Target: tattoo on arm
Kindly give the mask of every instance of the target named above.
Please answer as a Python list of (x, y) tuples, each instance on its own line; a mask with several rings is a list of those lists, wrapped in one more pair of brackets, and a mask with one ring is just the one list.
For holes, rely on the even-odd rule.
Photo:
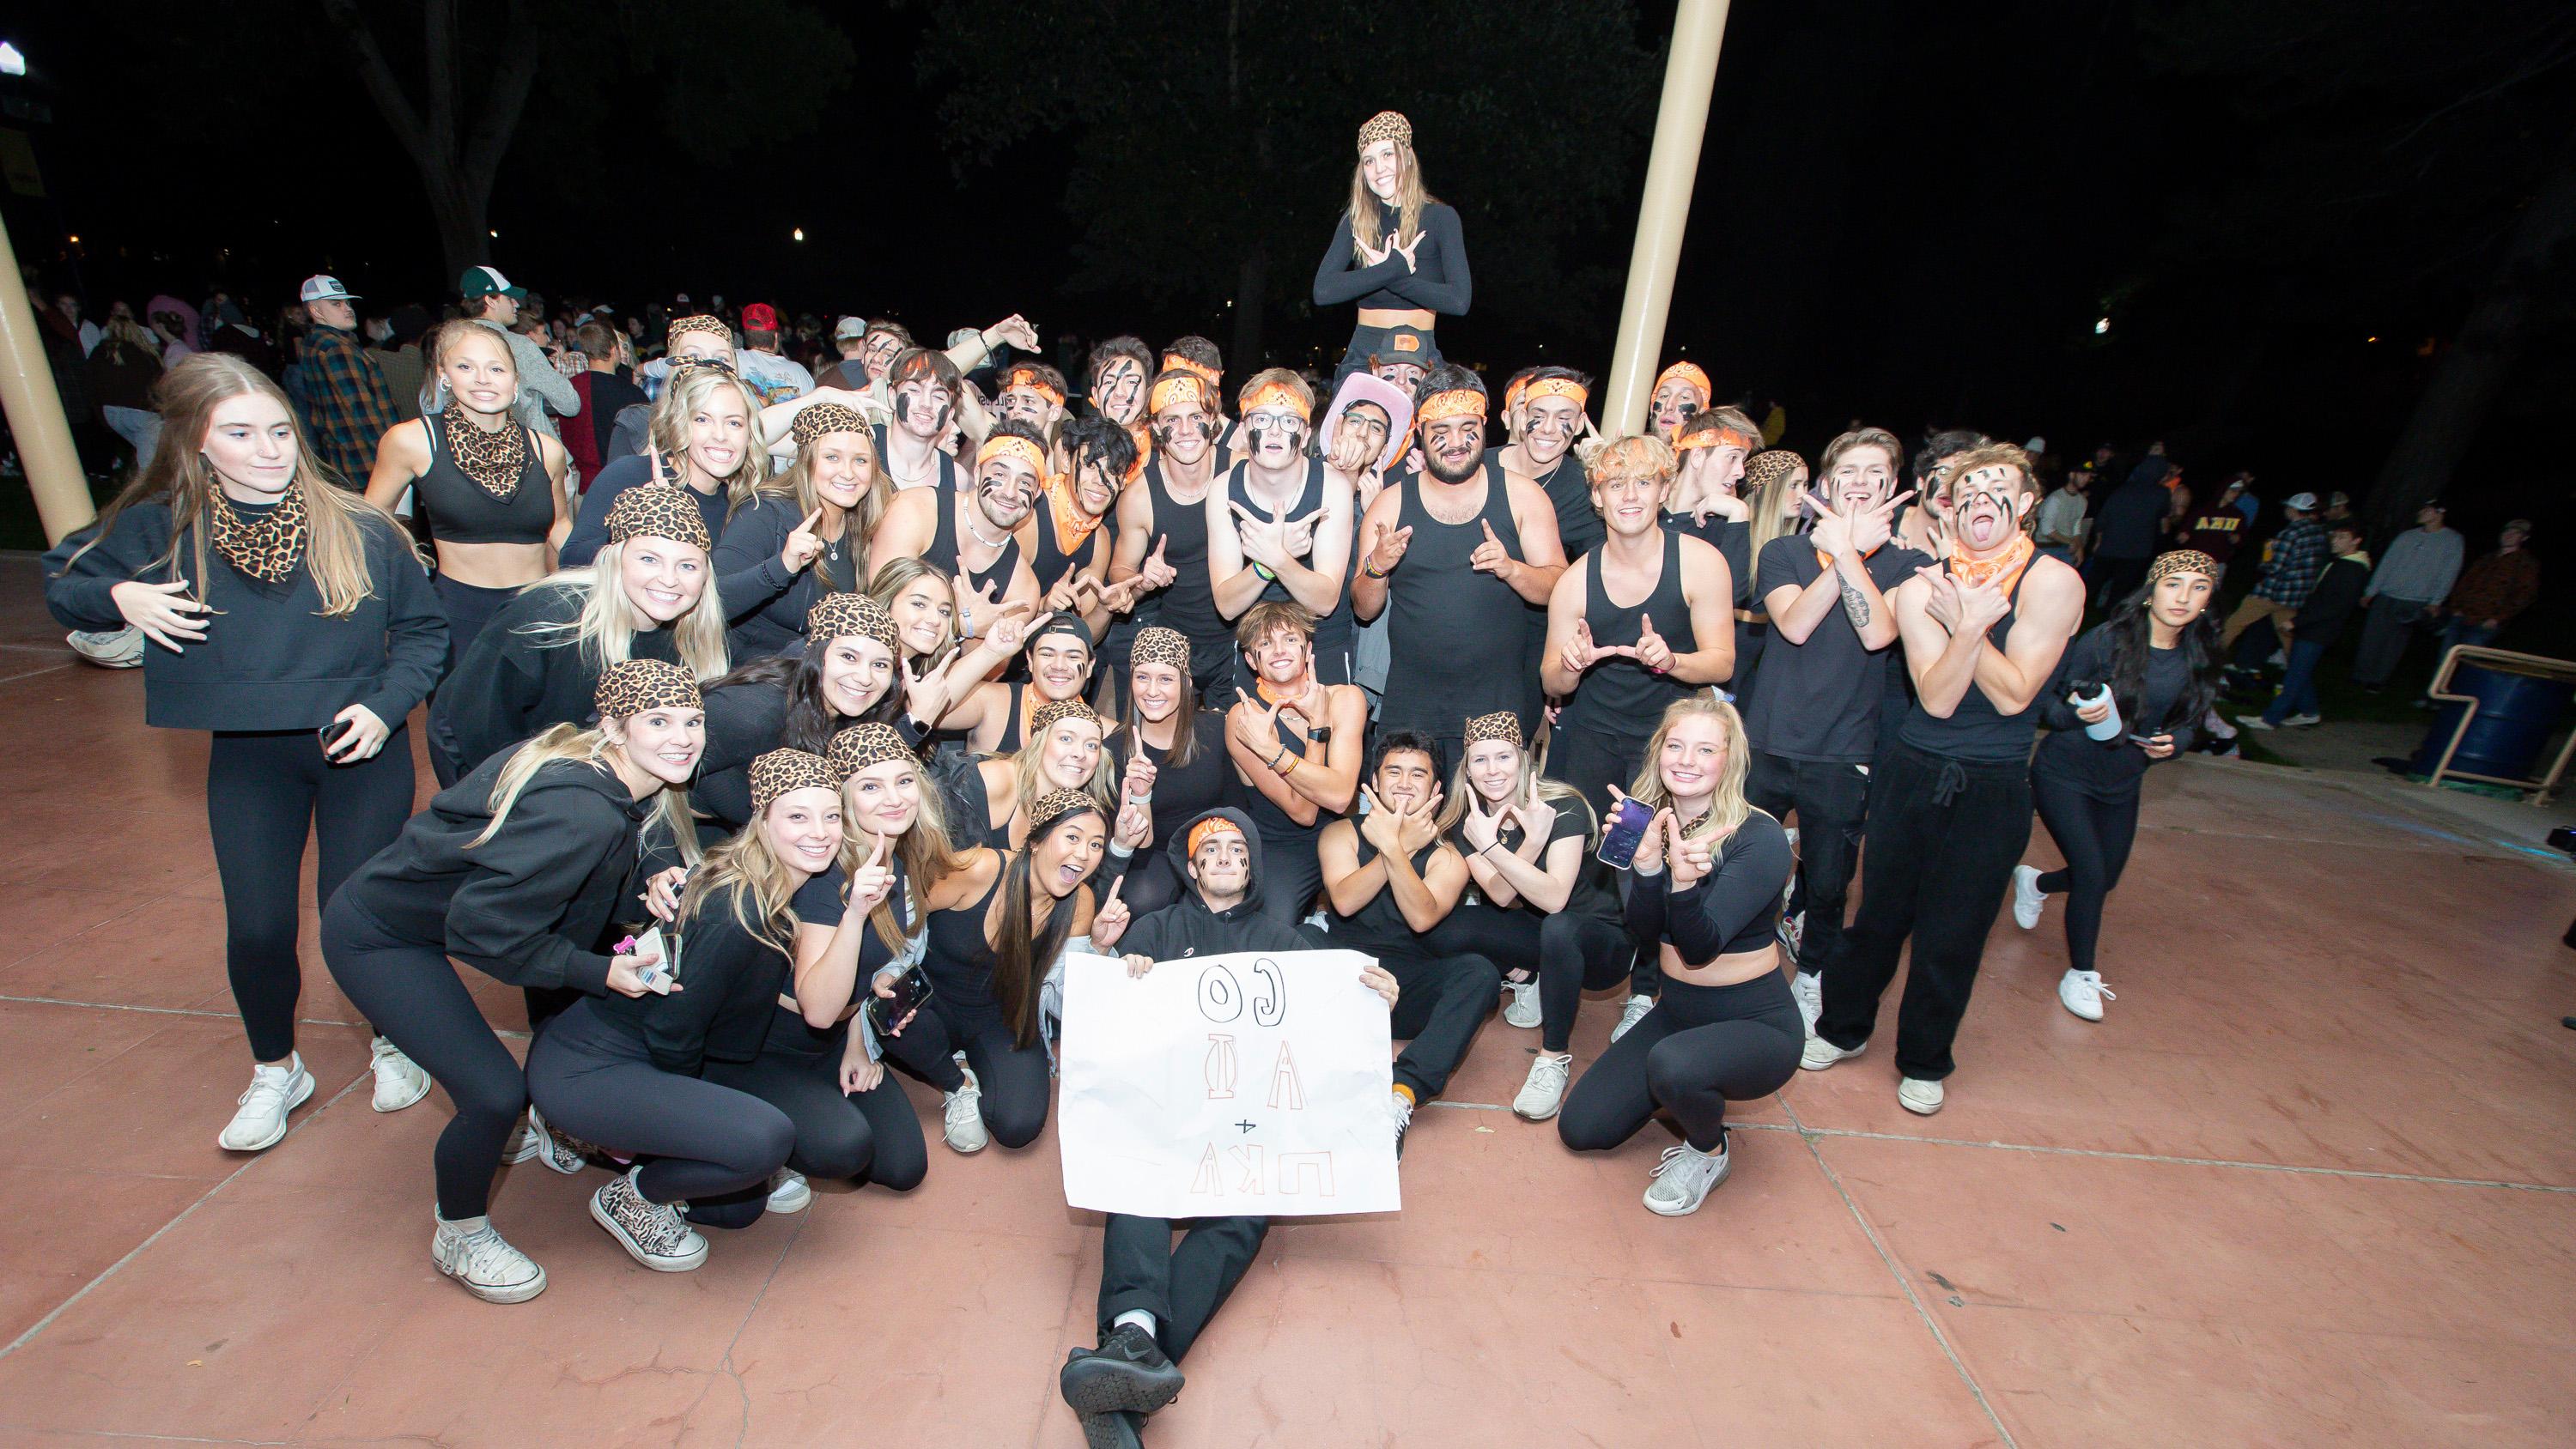
[(1866, 597), (1856, 585), (1847, 578), (1838, 578), (1843, 610), (1856, 630), (1868, 629), (1871, 617), (1871, 609)]

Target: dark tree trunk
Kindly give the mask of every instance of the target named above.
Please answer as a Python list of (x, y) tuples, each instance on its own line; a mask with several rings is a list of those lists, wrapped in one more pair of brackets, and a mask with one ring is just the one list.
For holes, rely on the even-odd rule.
[(1256, 243), (1241, 259), (1234, 300), (1235, 322), (1232, 344), (1228, 354), (1238, 374), (1238, 384), (1264, 365), (1262, 351), (1265, 305), (1269, 266), (1266, 252)]
[(2441, 355), (2365, 502), (2364, 516), (2383, 536), (2408, 526), (2420, 505), (2442, 493), (2536, 328), (2536, 296), (2553, 251), (2576, 241), (2576, 135), (2559, 148), (2557, 161), (2517, 223), (2497, 270), (2474, 302), (2454, 344)]

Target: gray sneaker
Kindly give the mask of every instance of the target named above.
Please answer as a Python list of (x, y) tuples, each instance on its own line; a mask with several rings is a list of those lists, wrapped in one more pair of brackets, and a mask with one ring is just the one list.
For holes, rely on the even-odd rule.
[(680, 1204), (655, 1204), (644, 1197), (635, 1183), (640, 1167), (601, 1186), (591, 1200), (590, 1213), (639, 1263), (658, 1272), (686, 1272), (703, 1265), (708, 1249), (705, 1239), (680, 1218)]
[(1503, 987), (1510, 999), (1503, 1009), (1502, 1015), (1508, 1025), (1522, 1029), (1537, 1029), (1542, 1023), (1542, 1009), (1539, 997), (1539, 983), (1534, 979), (1529, 981), (1505, 981)]
[(1543, 1052), (1536, 1055), (1524, 1085), (1511, 1104), (1512, 1112), (1526, 1120), (1543, 1121), (1555, 1116), (1561, 1108), (1571, 1071), (1571, 1055)]
[(1633, 994), (1628, 997), (1619, 1020), (1610, 1034), (1610, 1040), (1615, 1043), (1649, 1013), (1656, 1003), (1656, 998), (1642, 994)]
[(1708, 1194), (1725, 1180), (1731, 1168), (1729, 1153), (1723, 1146), (1714, 1154), (1703, 1153), (1684, 1144), (1667, 1149), (1644, 1196), (1644, 1206), (1662, 1216), (1680, 1216), (1696, 1212)]
[(140, 630), (130, 625), (116, 630), (102, 631), (73, 631), (66, 636), (67, 645), (86, 660), (101, 667), (124, 669), (142, 665), (145, 640)]

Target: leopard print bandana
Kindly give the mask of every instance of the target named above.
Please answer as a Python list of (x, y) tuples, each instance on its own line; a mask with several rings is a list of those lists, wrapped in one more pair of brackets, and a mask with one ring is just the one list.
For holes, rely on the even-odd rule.
[(1192, 672), (1191, 652), (1187, 637), (1176, 630), (1165, 626), (1151, 625), (1137, 630), (1131, 645), (1130, 654), (1131, 664), (1154, 663), (1176, 668), (1186, 679)]
[(845, 637), (861, 637), (877, 640), (891, 656), (900, 657), (899, 637), (893, 620), (883, 606), (867, 595), (843, 592), (824, 595), (809, 608), (806, 623), (807, 638), (824, 640)]
[(594, 693), (594, 705), (602, 719), (623, 718), (651, 709), (701, 709), (703, 705), (697, 681), (683, 667), (660, 660), (631, 659), (612, 664), (603, 672)]
[(290, 486), (274, 507), (255, 517), (245, 517), (218, 488), (210, 493), (211, 542), (220, 556), (244, 575), (266, 583), (282, 583), (292, 576), (303, 558), (310, 532), (300, 484)]
[(805, 751), (783, 748), (764, 753), (753, 760), (748, 770), (753, 816), (759, 817), (782, 795), (798, 789), (813, 788), (836, 792), (838, 783), (832, 767), (824, 758)]
[(473, 423), (460, 403), (452, 401), (442, 415), (443, 428), (458, 469), (499, 502), (508, 503), (515, 497), (530, 456), (527, 431), (511, 421), (495, 432), (486, 432)]
[(845, 782), (858, 771), (879, 763), (894, 760), (918, 764), (918, 758), (897, 730), (887, 724), (871, 722), (845, 728), (834, 735), (828, 746), (828, 761), (836, 778)]
[(1087, 791), (1058, 788), (1042, 794), (1030, 811), (1028, 838), (1033, 843), (1059, 820), (1082, 812), (1101, 813), (1100, 803)]

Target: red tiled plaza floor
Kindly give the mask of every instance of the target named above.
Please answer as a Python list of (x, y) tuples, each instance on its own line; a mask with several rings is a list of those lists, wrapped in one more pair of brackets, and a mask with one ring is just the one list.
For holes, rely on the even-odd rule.
[[(1901, 1112), (1884, 1049), (1743, 1107), (1733, 1178), (1696, 1217), (1666, 1221), (1637, 1202), (1668, 1132), (1586, 1159), (1505, 1111), (1536, 1038), (1490, 1021), (1446, 1102), (1416, 1122), (1400, 1217), (1284, 1224), (1187, 1364), (1191, 1385), (1148, 1442), (1194, 1446), (2566, 1444), (2576, 1414), (2576, 1038), (2576, 957), (2557, 941), (2576, 905), (2576, 871), (2422, 826), (2384, 800), (2302, 773), (2195, 760), (2155, 772), (2134, 861), (2105, 923), (2110, 1020), (2087, 1026), (2057, 1006), (2058, 917), (2029, 935), (1999, 921), (1942, 1115)], [(202, 809), (203, 739), (142, 727), (140, 677), (74, 664), (37, 606), (31, 561), (0, 563), (0, 1212), (0, 1443), (67, 1444), (105, 1437), (265, 1443), (1078, 1445), (1053, 1385), (1066, 1349), (1092, 1340), (1098, 1219), (1063, 1206), (1054, 1141), (962, 1160), (936, 1145), (936, 1099), (914, 1091), (934, 1142), (931, 1179), (909, 1196), (819, 1183), (812, 1211), (715, 1238), (703, 1271), (664, 1277), (632, 1264), (582, 1211), (599, 1179), (512, 1169), (495, 1214), (553, 1285), (520, 1308), (474, 1302), (429, 1266), (429, 1144), (446, 1119), (443, 1094), (391, 1117), (367, 1108), (364, 1034), (306, 938), (305, 1057), (322, 1085), (282, 1145), (250, 1159), (214, 1147), (248, 1065), (222, 973), (221, 910)], [(1588, 1062), (1616, 1010), (1590, 1001), (1575, 1049)], [(522, 1026), (513, 992), (480, 992), (504, 1029)]]

